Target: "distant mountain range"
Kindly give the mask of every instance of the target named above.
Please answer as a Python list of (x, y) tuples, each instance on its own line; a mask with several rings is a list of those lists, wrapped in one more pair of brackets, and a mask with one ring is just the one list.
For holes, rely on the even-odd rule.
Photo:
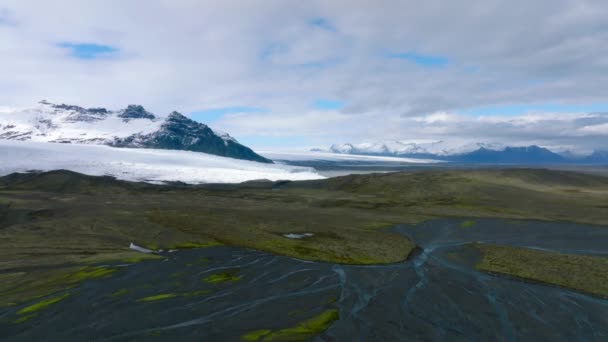
[(239, 143), (227, 133), (212, 130), (207, 125), (194, 121), (175, 111), (165, 116), (158, 116), (147, 111), (141, 105), (130, 105), (123, 110), (111, 111), (104, 108), (85, 108), (73, 105), (57, 104), (41, 101), (36, 107), (25, 109), (0, 109), (0, 139), (11, 140), (23, 140), (44, 142), (100, 144), (117, 147), (146, 148), (193, 151), (265, 163), (273, 163), (269, 159), (262, 157), (249, 148)]
[(419, 143), (396, 141), (386, 141), (373, 143), (351, 144), (350, 143), (333, 145), (327, 150), (313, 149), (313, 151), (319, 151), (344, 154), (403, 157), (412, 158), (432, 159), (460, 163), (483, 164), (518, 164), (529, 165), (552, 164), (608, 164), (608, 151), (598, 151), (586, 156), (576, 156), (569, 153), (557, 153), (545, 148), (534, 145), (517, 147), (488, 143), (475, 143), (456, 146), (442, 141), (426, 143)]

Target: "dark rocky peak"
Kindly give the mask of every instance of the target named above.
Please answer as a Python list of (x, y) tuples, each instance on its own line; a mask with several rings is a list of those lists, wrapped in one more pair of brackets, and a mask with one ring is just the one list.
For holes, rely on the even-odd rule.
[(51, 103), (45, 100), (43, 100), (39, 102), (40, 104), (48, 106), (56, 110), (65, 111), (73, 111), (77, 112), (82, 113), (86, 112), (86, 109), (82, 107), (73, 105), (61, 104), (57, 104)]
[(71, 111), (82, 112), (80, 113), (87, 111), (83, 108), (78, 106), (72, 105), (61, 104), (57, 105), (53, 105), (53, 107), (56, 109), (67, 110)]
[(38, 102), (39, 104), (47, 106), (53, 108), (53, 109), (68, 110), (82, 111), (85, 109), (84, 108), (77, 106), (68, 105), (64, 104), (58, 104), (52, 103), (46, 100), (43, 100)]
[(109, 112), (106, 108), (85, 108), (78, 106), (74, 105), (60, 104), (54, 104), (49, 102), (45, 100), (38, 102), (43, 105), (49, 106), (56, 110), (67, 111), (73, 111), (81, 114), (102, 115), (107, 115)]
[(193, 135), (202, 134), (207, 135), (212, 132), (207, 125), (197, 122), (191, 119), (176, 111), (174, 111), (168, 115), (164, 124), (163, 123), (163, 128), (167, 130), (171, 130), (176, 132), (181, 130), (181, 134), (189, 135)]
[(124, 119), (127, 121), (130, 119), (155, 119), (155, 116), (151, 113), (146, 111), (143, 106), (139, 105), (128, 105), (126, 109), (122, 110), (118, 116)]
[(172, 111), (167, 118), (169, 120), (174, 120), (178, 121), (191, 120), (182, 114), (176, 111)]
[(88, 113), (97, 114), (104, 114), (104, 115), (109, 113), (109, 111), (105, 108), (101, 108), (101, 107), (99, 108), (88, 108), (87, 111)]

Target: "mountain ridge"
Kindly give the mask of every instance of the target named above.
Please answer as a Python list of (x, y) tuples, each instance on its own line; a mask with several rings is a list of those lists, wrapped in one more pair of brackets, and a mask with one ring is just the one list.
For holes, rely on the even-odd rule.
[(478, 142), (455, 146), (443, 141), (437, 141), (425, 143), (421, 143), (398, 141), (355, 144), (350, 143), (340, 144), (334, 144), (327, 150), (317, 148), (312, 150), (343, 154), (381, 156), (433, 159), (451, 162), (478, 164), (530, 164), (534, 165), (551, 164), (608, 164), (608, 151), (594, 151), (591, 155), (579, 156), (568, 153), (556, 153), (547, 148), (536, 145), (522, 146), (511, 146), (495, 143), (484, 143)]
[(227, 157), (267, 163), (272, 163), (272, 161), (259, 155), (248, 147), (241, 144), (227, 133), (215, 131), (205, 124), (197, 122), (175, 111), (165, 116), (159, 116), (149, 112), (142, 105), (129, 105), (124, 109), (113, 111), (103, 108), (86, 108), (74, 105), (56, 104), (43, 100), (34, 108), (0, 111), (0, 139), (9, 140), (26, 140), (44, 142), (98, 144), (116, 147), (166, 149), (200, 152)]

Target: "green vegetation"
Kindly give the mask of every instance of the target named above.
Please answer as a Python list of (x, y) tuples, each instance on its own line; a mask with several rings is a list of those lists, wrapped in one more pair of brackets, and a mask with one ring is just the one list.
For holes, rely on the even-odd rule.
[(37, 298), (50, 295), (54, 293), (72, 288), (85, 280), (105, 278), (113, 274), (117, 270), (112, 268), (104, 267), (85, 266), (83, 267), (69, 267), (46, 270), (0, 274), (0, 298), (2, 298), (1, 306), (10, 306)]
[(293, 327), (277, 330), (271, 330), (265, 329), (252, 331), (243, 335), (242, 339), (246, 341), (300, 341), (307, 340), (312, 337), (323, 332), (329, 328), (333, 322), (339, 319), (339, 312), (333, 308), (318, 315), (300, 323)]
[(467, 221), (463, 221), (460, 225), (461, 228), (468, 228), (474, 226), (476, 223), (476, 221), (472, 220), (465, 220)]
[(120, 296), (125, 295), (129, 292), (128, 289), (124, 288), (116, 291), (109, 295), (111, 297), (116, 297)]
[(161, 300), (174, 298), (179, 297), (196, 297), (204, 295), (211, 293), (211, 291), (207, 289), (203, 289), (205, 290), (200, 290), (188, 292), (178, 293), (166, 293), (154, 295), (138, 299), (137, 302), (148, 302)]
[(34, 314), (26, 315), (19, 317), (13, 321), (14, 324), (18, 324), (27, 321), (32, 318), (37, 317), (37, 313), (32, 313)]
[(161, 255), (151, 254), (137, 253), (140, 254), (132, 257), (121, 259), (121, 261), (128, 263), (137, 263), (146, 260), (156, 260), (164, 258)]
[(221, 246), (222, 244), (216, 241), (209, 241), (202, 243), (192, 242), (188, 242), (180, 243), (170, 246), (169, 249), (183, 249), (200, 248), (204, 248), (217, 246)]
[[(152, 257), (127, 249), (131, 242), (160, 249), (206, 247), (220, 244), (250, 248), (307, 260), (352, 264), (377, 264), (398, 262), (407, 259), (416, 246), (404, 236), (384, 229), (395, 224), (413, 224), (437, 217), (490, 217), (514, 220), (532, 219), (608, 225), (608, 178), (573, 172), (529, 169), (493, 169), (489, 170), (449, 170), (357, 175), (302, 182), (250, 182), (233, 185), (156, 185), (120, 181), (107, 177), (92, 177), (66, 171), (0, 176), (0, 246), (0, 306), (14, 305), (36, 297), (44, 296), (75, 286), (81, 276), (69, 277), (80, 268), (94, 264), (131, 261)], [(294, 231), (315, 234), (307, 239), (288, 239), (282, 235)]]
[(177, 294), (173, 293), (167, 293), (163, 294), (160, 294), (146, 297), (138, 299), (137, 301), (140, 302), (146, 302), (155, 301), (173, 298), (177, 297)]
[(101, 278), (106, 277), (115, 272), (117, 269), (113, 269), (104, 267), (85, 267), (80, 269), (76, 272), (68, 276), (68, 281), (72, 283), (80, 282), (84, 280), (91, 279)]
[(481, 252), (482, 258), (475, 266), (478, 270), (530, 280), (563, 287), (603, 297), (608, 299), (608, 258), (601, 257), (555, 253), (531, 249), (487, 244), (472, 244), (475, 248)]
[(230, 270), (220, 273), (213, 274), (206, 277), (202, 280), (205, 282), (213, 284), (226, 282), (230, 282), (239, 281), (242, 277), (237, 275), (237, 274), (239, 270), (237, 269), (232, 269), (234, 270)]
[(20, 315), (33, 313), (38, 311), (49, 306), (58, 302), (64, 299), (70, 295), (69, 293), (65, 293), (65, 294), (58, 296), (46, 299), (33, 304), (23, 308), (16, 313)]
[(259, 330), (252, 331), (247, 333), (242, 336), (242, 340), (247, 341), (264, 341), (260, 339), (270, 334), (273, 331), (266, 329), (261, 329)]

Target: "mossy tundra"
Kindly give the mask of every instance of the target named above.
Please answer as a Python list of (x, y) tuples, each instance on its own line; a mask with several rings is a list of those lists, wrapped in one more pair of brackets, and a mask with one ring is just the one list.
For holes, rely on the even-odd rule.
[(338, 310), (332, 309), (323, 312), (313, 317), (299, 323), (295, 326), (277, 330), (263, 329), (252, 331), (247, 333), (242, 336), (242, 340), (247, 341), (305, 341), (329, 328), (333, 322), (339, 319), (339, 314)]
[(608, 299), (608, 257), (565, 254), (525, 248), (476, 243), (471, 245), (481, 252), (481, 259), (475, 266), (477, 270), (498, 274), (569, 288)]
[[(407, 259), (416, 246), (404, 236), (385, 229), (396, 224), (412, 224), (438, 217), (485, 217), (569, 221), (608, 226), (608, 178), (573, 172), (530, 169), (493, 169), (489, 170), (441, 170), (347, 176), (314, 181), (292, 182), (252, 182), (230, 185), (157, 185), (119, 181), (109, 177), (91, 177), (67, 171), (8, 175), (0, 178), (0, 295), (2, 306), (12, 305), (77, 286), (79, 282), (98, 276), (112, 276), (112, 272), (95, 269), (83, 269), (97, 264), (141, 260), (145, 255), (127, 249), (131, 242), (156, 249), (194, 248), (222, 245), (245, 247), (307, 260), (351, 264), (376, 264), (400, 262)], [(296, 231), (314, 234), (304, 239), (289, 239), (282, 235)]]

